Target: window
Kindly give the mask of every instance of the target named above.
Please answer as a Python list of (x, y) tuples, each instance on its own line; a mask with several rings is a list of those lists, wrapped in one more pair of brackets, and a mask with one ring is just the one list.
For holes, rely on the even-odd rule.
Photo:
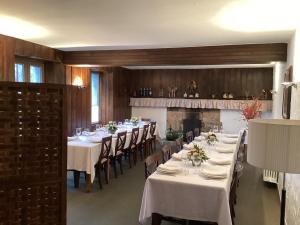
[(99, 107), (100, 103), (99, 90), (99, 85), (100, 77), (98, 72), (92, 72), (91, 75), (91, 100), (92, 104), (91, 115), (91, 121), (92, 123), (96, 123), (99, 122)]
[(43, 81), (43, 76), (44, 66), (42, 62), (40, 61), (23, 58), (17, 58), (15, 64), (15, 81), (18, 82), (25, 82), (38, 83), (42, 83)]
[(15, 66), (15, 81), (18, 82), (25, 82), (25, 71), (24, 64), (20, 63), (16, 63)]

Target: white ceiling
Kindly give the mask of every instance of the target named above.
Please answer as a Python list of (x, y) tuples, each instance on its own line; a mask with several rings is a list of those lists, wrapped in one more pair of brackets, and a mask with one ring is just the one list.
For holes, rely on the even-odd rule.
[(0, 33), (31, 41), (48, 46), (68, 50), (108, 49), (152, 48), (163, 47), (179, 47), (213, 45), (257, 43), (287, 42), (295, 28), (300, 22), (297, 10), (300, 0), (241, 0), (237, 1), (223, 0), (90, 0), (0, 0)]

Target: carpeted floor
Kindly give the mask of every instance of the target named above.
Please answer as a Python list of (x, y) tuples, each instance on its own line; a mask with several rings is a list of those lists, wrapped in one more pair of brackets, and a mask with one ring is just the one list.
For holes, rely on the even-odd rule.
[[(73, 189), (73, 177), (71, 171), (68, 175), (67, 224), (70, 225), (138, 225), (138, 218), (142, 195), (145, 180), (144, 177), (144, 166), (142, 162), (138, 162), (136, 167), (130, 169), (125, 165), (124, 175), (120, 176), (115, 180), (112, 172), (109, 185), (104, 184), (103, 190), (99, 190), (98, 184), (95, 179), (93, 193), (86, 193), (84, 185), (84, 177), (82, 173), (79, 189)], [(236, 207), (236, 212), (235, 225), (274, 225), (279, 224), (279, 201), (278, 192), (276, 186), (266, 184), (262, 182), (262, 171), (249, 165), (245, 165), (244, 173), (240, 181), (240, 184), (237, 192), (238, 200)], [(170, 223), (164, 222), (165, 225)]]

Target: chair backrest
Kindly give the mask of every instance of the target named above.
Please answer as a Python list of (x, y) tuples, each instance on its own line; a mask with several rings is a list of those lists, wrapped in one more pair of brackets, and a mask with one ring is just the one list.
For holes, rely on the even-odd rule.
[(132, 131), (130, 143), (130, 147), (132, 147), (132, 146), (137, 144), (139, 133), (139, 127), (135, 128), (133, 128)]
[(171, 157), (171, 145), (169, 144), (165, 144), (162, 149), (162, 159), (163, 163), (164, 163), (170, 159)]
[(177, 152), (181, 151), (183, 148), (183, 139), (184, 138), (180, 137), (176, 139), (176, 146)]
[(198, 137), (200, 134), (200, 129), (198, 128), (194, 128), (194, 137)]
[(151, 122), (150, 125), (150, 132), (151, 138), (155, 137), (156, 123), (157, 122)]
[(145, 125), (143, 127), (142, 140), (141, 138), (142, 142), (146, 141), (149, 130), (149, 124)]
[(146, 158), (144, 163), (145, 167), (145, 179), (153, 173), (154, 173), (161, 162), (161, 155), (159, 154), (153, 154), (151, 155)]
[(115, 149), (115, 154), (116, 156), (118, 151), (123, 151), (126, 141), (127, 132), (125, 131), (123, 132), (118, 133), (117, 138)]
[(193, 132), (192, 131), (188, 131), (186, 134), (186, 137), (187, 143), (191, 143), (193, 140)]
[(102, 138), (102, 143), (101, 147), (100, 160), (104, 158), (108, 158), (110, 153), (112, 140), (112, 136), (110, 136)]

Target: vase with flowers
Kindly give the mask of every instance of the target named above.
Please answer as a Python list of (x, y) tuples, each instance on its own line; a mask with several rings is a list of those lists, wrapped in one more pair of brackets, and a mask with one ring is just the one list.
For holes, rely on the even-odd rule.
[(137, 125), (139, 122), (139, 118), (137, 117), (132, 117), (130, 121), (134, 126), (138, 126)]
[(116, 132), (117, 128), (116, 123), (112, 121), (108, 121), (110, 122), (107, 124), (107, 129), (109, 133), (114, 134)]
[(197, 167), (201, 165), (202, 162), (204, 162), (209, 159), (206, 154), (202, 147), (198, 146), (199, 145), (194, 145), (193, 149), (187, 153), (187, 158), (191, 161), (193, 166), (197, 166)]
[(217, 143), (218, 140), (216, 134), (212, 132), (209, 132), (206, 138), (207, 143), (210, 145), (214, 145), (216, 141)]
[(248, 122), (251, 118), (252, 119), (259, 117), (261, 114), (262, 103), (256, 97), (250, 104), (246, 104), (242, 112), (243, 118), (243, 120), (247, 122), (246, 126), (248, 127)]

